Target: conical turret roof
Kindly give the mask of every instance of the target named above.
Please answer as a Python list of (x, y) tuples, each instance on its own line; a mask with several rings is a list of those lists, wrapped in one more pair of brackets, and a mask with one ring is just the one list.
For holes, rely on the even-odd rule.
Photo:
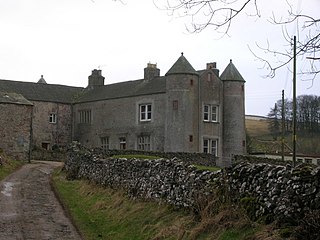
[(244, 78), (241, 75), (237, 69), (232, 62), (232, 60), (230, 60), (230, 62), (223, 72), (220, 77), (221, 80), (226, 81), (241, 81), (245, 82)]
[(188, 61), (183, 55), (183, 53), (181, 53), (181, 55), (179, 58), (168, 71), (166, 74), (166, 76), (176, 74), (191, 74), (198, 75), (197, 71), (196, 71)]

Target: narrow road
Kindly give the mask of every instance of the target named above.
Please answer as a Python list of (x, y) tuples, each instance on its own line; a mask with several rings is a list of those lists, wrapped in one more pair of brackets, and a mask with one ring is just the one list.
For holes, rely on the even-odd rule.
[(65, 240), (77, 240), (81, 239), (71, 222), (66, 216), (59, 202), (56, 198), (50, 186), (49, 177), (54, 168), (62, 164), (55, 162), (34, 162), (36, 163), (26, 164), (19, 170), (0, 182), (0, 240), (52, 240)]

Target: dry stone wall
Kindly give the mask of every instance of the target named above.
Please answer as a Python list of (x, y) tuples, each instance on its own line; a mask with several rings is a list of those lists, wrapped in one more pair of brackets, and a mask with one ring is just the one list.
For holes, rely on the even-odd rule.
[[(246, 162), (242, 162), (230, 168), (215, 172), (198, 170), (194, 166), (185, 163), (177, 158), (149, 160), (118, 158), (120, 159), (105, 158), (101, 155), (96, 155), (88, 150), (74, 146), (64, 166), (69, 179), (87, 179), (103, 186), (125, 190), (133, 197), (163, 201), (178, 207), (192, 208), (196, 213), (199, 209), (199, 200), (203, 201), (206, 198), (221, 197), (216, 194), (220, 192), (232, 196), (233, 201), (243, 205), (251, 217), (255, 219), (266, 217), (271, 221), (275, 220), (281, 223), (294, 223), (300, 219), (307, 213), (320, 208), (320, 193), (319, 189), (320, 175), (320, 169), (305, 165), (296, 167), (275, 165), (264, 163), (254, 164)], [(223, 200), (229, 197), (222, 197)]]

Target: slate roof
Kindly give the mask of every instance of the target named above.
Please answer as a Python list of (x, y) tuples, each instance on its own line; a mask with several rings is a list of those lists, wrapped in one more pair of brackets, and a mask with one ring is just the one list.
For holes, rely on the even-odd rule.
[(18, 104), (19, 105), (33, 105), (33, 103), (29, 101), (20, 94), (14, 93), (0, 92), (0, 103)]
[(23, 97), (31, 101), (43, 101), (48, 102), (67, 103), (71, 103), (76, 95), (83, 90), (83, 88), (52, 84), (43, 84), (39, 83), (25, 82), (6, 80), (0, 80), (0, 91), (4, 92), (17, 93), (23, 95)]
[(245, 82), (244, 78), (241, 75), (237, 69), (232, 62), (232, 60), (230, 60), (230, 62), (226, 68), (220, 76), (220, 79), (224, 81), (241, 81)]
[(199, 75), (198, 73), (192, 66), (188, 61), (183, 55), (183, 52), (180, 57), (178, 59), (168, 71), (166, 74), (166, 76), (176, 74), (188, 74)]
[[(63, 103), (76, 103), (89, 102), (112, 99), (148, 95), (166, 93), (166, 76), (174, 74), (188, 74), (201, 75), (205, 70), (196, 71), (184, 56), (183, 53), (164, 76), (160, 76), (150, 80), (140, 79), (141, 80), (128, 81), (117, 83), (100, 86), (96, 86), (92, 89), (89, 90), (85, 88), (51, 84), (13, 81), (7, 80), (0, 80), (0, 91), (5, 92), (22, 94), (21, 95), (30, 101), (39, 101)], [(231, 61), (219, 78), (222, 80), (244, 81), (241, 75)]]
[(145, 79), (117, 83), (101, 86), (96, 87), (81, 94), (76, 102), (78, 103), (85, 102), (89, 102), (103, 100), (130, 97), (145, 95), (165, 93), (166, 91), (166, 81), (165, 77), (156, 77), (151, 80), (143, 80)]

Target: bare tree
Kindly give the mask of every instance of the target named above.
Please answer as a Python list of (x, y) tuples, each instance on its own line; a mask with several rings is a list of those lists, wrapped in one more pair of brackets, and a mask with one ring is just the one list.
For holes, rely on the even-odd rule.
[[(298, 21), (303, 23), (298, 29), (297, 55), (308, 61), (308, 66), (301, 69), (300, 74), (307, 76), (306, 80), (314, 80), (320, 72), (320, 20), (319, 16), (315, 16), (305, 15), (301, 12), (295, 13), (292, 7), (292, 0), (278, 0), (281, 2), (285, 2), (287, 7), (287, 12), (285, 16), (278, 16), (273, 13), (269, 16), (265, 16), (271, 24), (280, 25), (283, 29), (283, 35), (289, 44), (285, 50), (279, 49), (275, 50), (271, 48), (269, 44), (265, 46), (258, 45), (259, 49), (263, 51), (262, 55), (254, 51), (251, 52), (262, 62), (264, 67), (270, 71), (268, 76), (273, 78), (278, 69), (288, 65), (293, 59), (292, 52), (292, 38), (287, 31), (287, 26), (294, 24)], [(245, 14), (249, 16), (261, 17), (261, 5), (262, 0), (165, 0), (164, 7), (161, 6), (161, 0), (154, 0), (155, 4), (160, 8), (165, 8), (173, 15), (181, 17), (189, 17), (191, 21), (191, 28), (187, 29), (192, 32), (200, 32), (206, 28), (211, 27), (223, 34), (227, 34), (234, 21), (238, 19), (241, 14)], [(280, 60), (276, 62), (272, 62), (266, 58), (264, 53), (269, 53), (278, 56)]]

